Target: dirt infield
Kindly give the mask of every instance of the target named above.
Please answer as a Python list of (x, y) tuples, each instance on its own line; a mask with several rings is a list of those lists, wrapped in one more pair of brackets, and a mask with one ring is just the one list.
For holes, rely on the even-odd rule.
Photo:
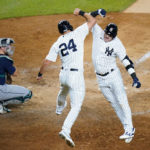
[[(44, 75), (44, 80), (37, 82), (36, 77), (37, 74), (42, 61), (48, 52), (51, 45), (58, 38), (57, 24), (60, 19), (67, 19), (75, 28), (84, 22), (83, 17), (76, 17), (72, 15), (55, 15), (51, 16), (43, 16), (19, 18), (15, 18), (4, 20), (0, 20), (0, 37), (13, 37), (16, 42), (16, 49), (14, 57), (15, 63), (18, 69), (18, 77), (12, 79), (14, 80), (13, 84), (22, 85), (33, 90), (34, 97), (29, 102), (19, 106), (9, 106), (14, 112), (0, 116), (0, 150), (67, 150), (72, 149), (67, 146), (63, 140), (59, 138), (58, 133), (69, 110), (70, 106), (68, 106), (61, 116), (56, 116), (55, 111), (57, 93), (59, 89), (59, 83), (58, 78), (60, 67), (60, 61), (49, 66), (48, 70)], [(131, 88), (132, 80), (119, 61), (118, 64), (121, 70), (130, 104), (133, 114), (133, 122), (136, 129), (135, 139), (129, 144), (126, 143), (118, 138), (123, 132), (121, 124), (110, 105), (104, 98), (100, 91), (99, 92), (91, 60), (91, 52), (92, 38), (90, 33), (85, 41), (85, 68), (86, 94), (82, 109), (77, 120), (73, 126), (71, 135), (76, 145), (77, 146), (73, 149), (80, 150), (146, 150), (150, 149), (150, 88), (149, 84), (150, 80), (150, 58), (134, 66), (142, 85), (141, 89)], [(102, 19), (98, 16), (98, 23), (104, 28), (107, 23), (112, 22), (116, 23), (119, 28), (119, 37), (123, 42), (131, 59), (135, 62), (141, 57), (150, 51), (150, 27), (150, 14), (111, 13), (109, 13), (106, 18)]]
[(125, 12), (129, 13), (127, 12), (134, 13), (150, 13), (150, 6), (149, 8), (150, 4), (150, 1), (148, 0), (138, 0), (134, 3), (128, 8), (123, 12), (127, 13)]

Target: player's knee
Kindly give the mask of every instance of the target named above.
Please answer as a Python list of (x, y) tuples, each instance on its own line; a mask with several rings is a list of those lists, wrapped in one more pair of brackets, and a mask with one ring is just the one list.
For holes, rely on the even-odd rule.
[(115, 102), (110, 102), (112, 107), (115, 108), (117, 107), (117, 103)]
[(81, 105), (76, 105), (71, 109), (74, 109), (74, 111), (79, 112), (81, 111)]
[(124, 102), (125, 104), (128, 100), (127, 101), (127, 96), (125, 95), (121, 95), (123, 96), (117, 96), (117, 101), (120, 105), (124, 105)]
[(30, 98), (31, 100), (32, 95), (32, 91), (29, 90), (27, 94), (25, 96), (17, 97), (16, 99), (22, 103), (23, 103), (29, 100)]

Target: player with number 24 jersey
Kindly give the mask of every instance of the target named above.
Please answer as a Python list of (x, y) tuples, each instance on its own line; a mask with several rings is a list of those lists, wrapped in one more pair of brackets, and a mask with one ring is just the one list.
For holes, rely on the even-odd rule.
[(61, 35), (57, 40), (52, 46), (42, 65), (38, 74), (37, 80), (41, 79), (44, 72), (44, 68), (49, 64), (56, 61), (58, 54), (60, 57), (62, 66), (59, 74), (60, 88), (57, 98), (56, 103), (56, 114), (60, 116), (67, 105), (67, 97), (69, 94), (70, 98), (70, 104), (71, 108), (66, 118), (63, 123), (61, 131), (59, 132), (59, 136), (66, 141), (66, 142), (69, 146), (74, 147), (75, 145), (71, 137), (71, 129), (75, 121), (76, 120), (81, 109), (85, 94), (85, 86), (83, 70), (83, 66), (84, 46), (84, 41), (87, 35), (92, 28), (95, 24), (96, 23), (96, 19), (89, 14), (84, 12), (78, 8), (77, 7), (74, 11), (74, 15), (78, 16), (79, 15), (84, 16), (82, 17), (86, 18), (86, 23), (83, 24), (78, 27), (74, 30), (73, 29), (72, 25), (66, 20), (61, 20), (58, 24), (58, 28), (59, 32)]
[(49, 53), (46, 58), (47, 59), (55, 62), (57, 58), (58, 53), (61, 59), (62, 65), (65, 68), (76, 68), (82, 71), (83, 69), (83, 60), (84, 46), (84, 42), (85, 38), (89, 32), (88, 28), (87, 23), (85, 23), (77, 28), (73, 31), (68, 33), (69, 34), (61, 35), (58, 39), (55, 43), (54, 43), (49, 52)]

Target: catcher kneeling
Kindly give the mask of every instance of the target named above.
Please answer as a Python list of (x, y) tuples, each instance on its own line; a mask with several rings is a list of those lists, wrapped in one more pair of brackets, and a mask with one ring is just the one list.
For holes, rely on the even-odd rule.
[(9, 56), (12, 56), (14, 52), (14, 46), (11, 46), (14, 44), (14, 40), (10, 38), (0, 38), (0, 114), (2, 114), (12, 111), (9, 109), (5, 107), (9, 104), (19, 104), (23, 103), (28, 100), (31, 99), (32, 95), (32, 91), (31, 91), (28, 89), (21, 86), (15, 85), (11, 85), (12, 81), (12, 80), (11, 76), (16, 76), (16, 69), (13, 65), (13, 61), (11, 57)]

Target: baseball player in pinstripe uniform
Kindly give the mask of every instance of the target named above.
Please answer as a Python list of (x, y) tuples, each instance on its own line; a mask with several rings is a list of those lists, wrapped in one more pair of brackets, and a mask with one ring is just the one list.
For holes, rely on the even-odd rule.
[(84, 45), (84, 41), (87, 35), (92, 28), (96, 22), (95, 18), (88, 14), (77, 8), (74, 11), (74, 15), (78, 16), (79, 14), (87, 19), (87, 22), (80, 26), (74, 30), (73, 29), (73, 28), (68, 21), (64, 20), (60, 21), (58, 24), (58, 29), (61, 35), (58, 39), (52, 46), (41, 67), (37, 78), (39, 81), (42, 77), (42, 75), (46, 66), (52, 62), (56, 61), (58, 55), (59, 55), (62, 63), (62, 67), (59, 75), (60, 81), (60, 90), (58, 94), (57, 100), (56, 113), (58, 115), (62, 114), (62, 112), (66, 106), (67, 105), (66, 98), (69, 93), (70, 97), (70, 100), (71, 108), (63, 124), (61, 132), (59, 132), (59, 136), (64, 139), (69, 146), (74, 147), (75, 145), (73, 141), (70, 136), (71, 130), (72, 127), (81, 109), (85, 94), (85, 86), (83, 72), (83, 65)]
[(11, 104), (20, 104), (25, 102), (31, 98), (32, 96), (32, 92), (28, 89), (21, 86), (8, 84), (6, 82), (6, 77), (8, 74), (14, 76), (16, 76), (16, 69), (13, 63), (13, 59), (9, 56), (12, 56), (14, 52), (12, 44), (14, 43), (14, 40), (10, 38), (0, 38), (0, 114), (3, 114), (11, 111), (10, 109), (6, 108), (6, 105)]
[[(101, 27), (97, 24), (92, 28), (93, 41), (92, 54), (92, 58), (99, 86), (104, 96), (111, 104), (115, 111), (123, 126), (125, 131), (124, 134), (119, 137), (120, 139), (124, 139), (126, 143), (132, 142), (131, 141), (134, 135), (135, 129), (133, 126), (132, 121), (132, 117), (131, 112), (126, 93), (124, 87), (123, 82), (120, 71), (119, 70), (116, 63), (116, 58), (118, 57), (125, 67), (128, 72), (131, 76), (133, 80), (133, 84), (136, 88), (140, 88), (141, 84), (138, 79), (135, 72), (133, 63), (129, 57), (127, 56), (125, 48), (120, 40), (117, 36), (117, 34), (118, 28), (116, 24), (112, 23), (109, 23), (103, 31)], [(95, 17), (100, 14), (100, 11), (103, 11), (103, 14), (105, 14), (105, 10), (100, 9), (96, 11), (91, 13), (92, 16)]]

